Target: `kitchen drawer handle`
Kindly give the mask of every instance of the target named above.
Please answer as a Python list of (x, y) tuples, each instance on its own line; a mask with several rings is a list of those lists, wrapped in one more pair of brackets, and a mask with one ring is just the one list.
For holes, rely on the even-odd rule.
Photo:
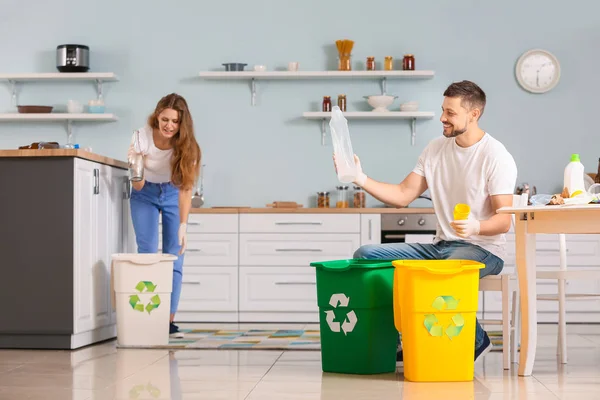
[[(560, 252), (560, 249), (536, 249), (536, 251), (541, 252), (551, 252), (556, 253)], [(566, 249), (566, 252), (569, 252), (569, 249)]]
[(199, 285), (201, 285), (201, 282), (195, 281), (183, 281), (183, 284)]
[[(552, 278), (553, 282), (537, 282), (537, 285), (544, 286), (557, 286), (558, 284), (558, 279), (553, 279)], [(569, 285), (569, 282), (567, 281), (565, 281), (565, 285)], [(544, 280), (546, 280), (545, 278)]]
[(280, 252), (321, 252), (324, 250), (320, 249), (275, 249), (275, 251)]
[(275, 222), (276, 225), (323, 225), (323, 223), (321, 222)]
[(203, 250), (199, 249), (186, 249), (187, 252), (200, 252)]
[(314, 282), (305, 282), (301, 281), (295, 282), (291, 281), (293, 282), (275, 282), (276, 285), (316, 285), (316, 283)]
[(188, 222), (187, 225), (201, 225), (201, 223), (197, 222)]

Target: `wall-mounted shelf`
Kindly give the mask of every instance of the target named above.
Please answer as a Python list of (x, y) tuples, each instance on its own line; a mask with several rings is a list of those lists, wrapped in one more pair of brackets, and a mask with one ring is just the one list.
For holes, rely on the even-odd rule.
[(18, 103), (17, 96), (18, 92), (17, 87), (18, 83), (41, 81), (91, 81), (96, 83), (97, 91), (97, 98), (101, 100), (103, 96), (102, 91), (103, 82), (118, 81), (118, 77), (113, 73), (17, 73), (13, 74), (0, 74), (0, 81), (6, 81), (11, 85), (12, 93), (12, 102), (14, 107), (16, 107)]
[(104, 114), (84, 113), (80, 114), (70, 113), (41, 113), (37, 114), (29, 113), (6, 113), (4, 114), (0, 114), (0, 122), (16, 122), (20, 121), (27, 122), (32, 122), (36, 121), (43, 122), (66, 122), (67, 138), (67, 144), (72, 144), (72, 122), (106, 122), (117, 121), (118, 118), (113, 114), (108, 113)]
[[(415, 146), (416, 130), (416, 119), (430, 119), (434, 118), (435, 114), (434, 112), (417, 111), (413, 112), (389, 111), (391, 112), (345, 112), (344, 117), (349, 120), (355, 119), (358, 120), (378, 120), (411, 119), (411, 144)], [(322, 146), (325, 144), (326, 128), (327, 120), (331, 118), (331, 112), (304, 112), (302, 117), (312, 120), (322, 120), (321, 137)]]
[(434, 71), (425, 70), (411, 71), (400, 71), (266, 71), (262, 72), (252, 71), (214, 71), (200, 72), (199, 76), (204, 79), (219, 80), (251, 80), (251, 99), (252, 105), (256, 105), (256, 80), (281, 80), (336, 79), (376, 79), (381, 81), (382, 90), (382, 94), (387, 94), (387, 79), (430, 79), (434, 77)]

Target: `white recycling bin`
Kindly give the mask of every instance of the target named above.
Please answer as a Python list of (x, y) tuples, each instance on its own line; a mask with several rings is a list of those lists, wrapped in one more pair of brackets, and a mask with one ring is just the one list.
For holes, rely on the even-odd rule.
[(113, 299), (113, 306), (116, 310), (117, 318), (117, 345), (122, 346), (138, 347), (168, 345), (169, 341), (170, 300), (172, 291), (173, 265), (178, 256), (163, 253), (143, 254), (116, 254), (112, 255)]

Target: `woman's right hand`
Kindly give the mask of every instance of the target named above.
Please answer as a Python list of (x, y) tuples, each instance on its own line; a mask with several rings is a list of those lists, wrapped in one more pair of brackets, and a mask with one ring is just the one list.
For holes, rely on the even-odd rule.
[(132, 181), (132, 186), (135, 191), (141, 191), (145, 184), (145, 179), (140, 180), (142, 181)]

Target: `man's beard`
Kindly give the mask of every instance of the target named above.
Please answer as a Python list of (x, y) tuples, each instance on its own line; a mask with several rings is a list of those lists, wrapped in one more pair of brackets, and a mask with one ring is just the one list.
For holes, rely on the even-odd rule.
[(443, 130), (443, 135), (448, 138), (451, 138), (456, 137), (466, 132), (467, 130), (467, 121), (465, 121), (465, 124), (463, 128), (461, 129), (454, 129), (454, 125), (452, 125), (452, 129), (451, 133), (447, 135)]

